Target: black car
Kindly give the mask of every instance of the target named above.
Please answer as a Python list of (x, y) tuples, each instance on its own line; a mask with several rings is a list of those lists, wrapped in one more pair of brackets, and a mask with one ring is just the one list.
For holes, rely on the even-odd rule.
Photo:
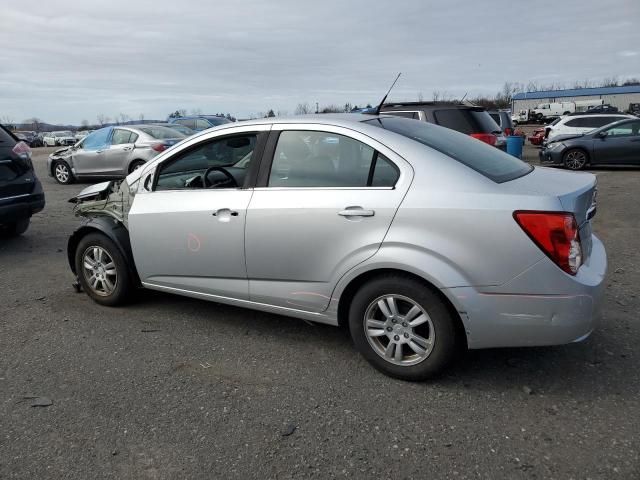
[(22, 142), (9, 131), (0, 125), (0, 229), (3, 233), (11, 235), (19, 235), (25, 232), (29, 225), (31, 216), (44, 208), (45, 202), (44, 193), (40, 182), (37, 178), (30, 158), (31, 154), (29, 147)]
[(466, 104), (446, 102), (406, 102), (382, 105), (381, 113), (424, 121), (452, 129), (471, 136), (503, 150), (506, 150), (506, 139), (500, 127), (489, 114), (485, 108)]
[(562, 135), (555, 137), (539, 151), (539, 158), (542, 164), (563, 165), (569, 169), (576, 170), (582, 169), (587, 165), (640, 165), (640, 119), (629, 119), (616, 122), (582, 135)]

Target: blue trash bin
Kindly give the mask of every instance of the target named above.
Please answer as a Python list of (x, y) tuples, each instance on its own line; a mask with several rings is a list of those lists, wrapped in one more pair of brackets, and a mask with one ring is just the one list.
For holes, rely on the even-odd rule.
[(507, 153), (520, 159), (522, 159), (523, 145), (523, 137), (515, 135), (507, 136), (506, 141)]

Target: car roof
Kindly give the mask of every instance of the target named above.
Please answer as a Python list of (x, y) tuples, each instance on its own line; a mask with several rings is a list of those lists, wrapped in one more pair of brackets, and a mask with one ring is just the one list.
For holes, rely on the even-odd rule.
[(185, 119), (200, 119), (219, 118), (225, 118), (226, 120), (226, 117), (221, 115), (186, 115), (188, 116), (174, 117), (173, 116), (172, 120)]
[(422, 109), (448, 108), (455, 109), (479, 109), (486, 110), (484, 107), (471, 104), (451, 102), (395, 102), (391, 103), (385, 103), (380, 110), (387, 110), (405, 108), (410, 107)]

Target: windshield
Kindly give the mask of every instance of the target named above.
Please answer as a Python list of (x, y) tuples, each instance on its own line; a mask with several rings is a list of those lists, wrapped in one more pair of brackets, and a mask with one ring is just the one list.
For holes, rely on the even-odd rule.
[(138, 127), (138, 131), (139, 130), (156, 139), (170, 139), (185, 138), (187, 136), (173, 129), (162, 126), (146, 126), (144, 127)]
[(497, 183), (501, 183), (521, 177), (532, 171), (533, 167), (524, 162), (489, 145), (453, 130), (413, 120), (396, 117), (380, 117), (364, 122), (397, 133), (438, 151), (452, 158)]
[(195, 132), (191, 129), (183, 125), (179, 124), (171, 124), (166, 126), (169, 128), (179, 132), (187, 136), (193, 135)]

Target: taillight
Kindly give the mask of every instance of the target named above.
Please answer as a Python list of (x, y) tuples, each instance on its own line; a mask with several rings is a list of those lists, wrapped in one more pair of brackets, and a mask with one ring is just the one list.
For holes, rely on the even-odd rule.
[(497, 136), (493, 134), (489, 133), (471, 133), (470, 136), (486, 143), (490, 145), (495, 146), (495, 145), (497, 141)]
[(25, 142), (21, 141), (19, 141), (13, 148), (12, 150), (15, 154), (24, 159), (30, 159), (31, 157), (31, 149)]
[(562, 212), (516, 211), (513, 215), (516, 221), (524, 231), (542, 251), (564, 271), (571, 275), (575, 275), (582, 264), (582, 250), (577, 223), (572, 213)]
[(152, 149), (157, 152), (161, 152), (167, 149), (167, 146), (163, 143), (153, 143), (151, 146)]

